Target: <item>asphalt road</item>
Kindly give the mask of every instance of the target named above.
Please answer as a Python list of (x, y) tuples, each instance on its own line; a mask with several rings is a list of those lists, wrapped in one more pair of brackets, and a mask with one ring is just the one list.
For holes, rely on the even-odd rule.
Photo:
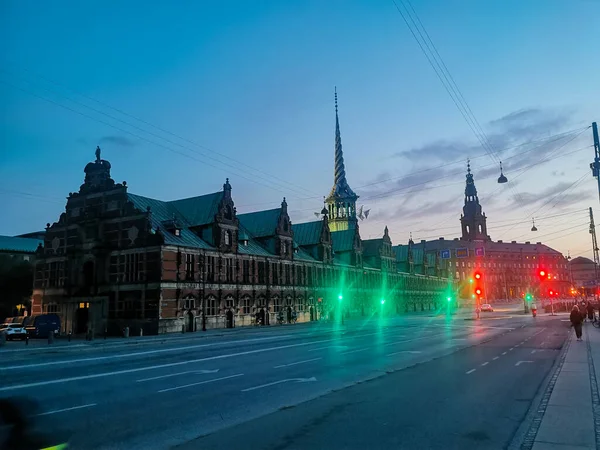
[(411, 316), (386, 320), (352, 321), (341, 327), (328, 324), (311, 324), (262, 329), (241, 329), (204, 339), (194, 336), (175, 337), (137, 345), (111, 343), (101, 346), (65, 347), (25, 350), (12, 347), (0, 354), (0, 396), (30, 396), (39, 400), (41, 408), (39, 419), (41, 429), (69, 431), (75, 449), (188, 448), (232, 449), (371, 448), (502, 448), (511, 440), (558, 354), (569, 328), (560, 319), (495, 313), (479, 321), (443, 317)]

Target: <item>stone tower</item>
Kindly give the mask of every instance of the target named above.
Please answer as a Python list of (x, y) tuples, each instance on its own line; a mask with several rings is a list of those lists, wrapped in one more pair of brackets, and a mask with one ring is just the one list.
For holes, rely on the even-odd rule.
[(464, 206), (463, 207), (463, 214), (461, 214), (462, 240), (471, 241), (489, 241), (490, 239), (487, 233), (486, 217), (479, 202), (476, 188), (474, 182), (473, 175), (470, 168), (470, 162), (468, 162), (467, 169)]

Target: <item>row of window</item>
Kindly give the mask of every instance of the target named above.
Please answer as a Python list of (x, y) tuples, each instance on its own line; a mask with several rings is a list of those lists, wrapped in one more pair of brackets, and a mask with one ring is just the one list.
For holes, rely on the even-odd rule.
[[(523, 263), (489, 263), (485, 262), (481, 263), (474, 263), (462, 261), (463, 262), (456, 261), (454, 265), (458, 268), (461, 267), (474, 268), (478, 267), (487, 268), (528, 268), (532, 269), (539, 268), (539, 264)], [(544, 267), (547, 269), (566, 269), (568, 265), (564, 264), (549, 264)]]

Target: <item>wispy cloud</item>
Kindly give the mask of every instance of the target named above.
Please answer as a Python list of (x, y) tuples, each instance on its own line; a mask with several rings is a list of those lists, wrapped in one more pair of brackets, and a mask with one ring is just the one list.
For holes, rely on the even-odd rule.
[(109, 136), (104, 136), (99, 139), (99, 144), (111, 144), (124, 147), (133, 147), (137, 145), (136, 141), (130, 139), (124, 136), (112, 135), (107, 135)]
[(538, 192), (522, 192), (512, 196), (506, 208), (524, 207), (533, 206), (546, 203), (550, 207), (562, 205), (566, 205), (579, 202), (590, 198), (590, 191), (572, 191), (571, 189), (576, 186), (571, 182), (561, 181)]

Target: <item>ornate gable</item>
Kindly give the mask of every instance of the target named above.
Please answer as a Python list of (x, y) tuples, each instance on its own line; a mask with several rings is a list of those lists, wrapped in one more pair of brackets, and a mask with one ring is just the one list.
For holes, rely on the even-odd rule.
[(213, 239), (215, 247), (220, 251), (236, 253), (238, 245), (238, 235), (239, 221), (237, 218), (237, 212), (231, 194), (232, 189), (228, 177), (223, 187), (223, 194), (219, 203), (215, 216), (215, 220), (213, 226)]

